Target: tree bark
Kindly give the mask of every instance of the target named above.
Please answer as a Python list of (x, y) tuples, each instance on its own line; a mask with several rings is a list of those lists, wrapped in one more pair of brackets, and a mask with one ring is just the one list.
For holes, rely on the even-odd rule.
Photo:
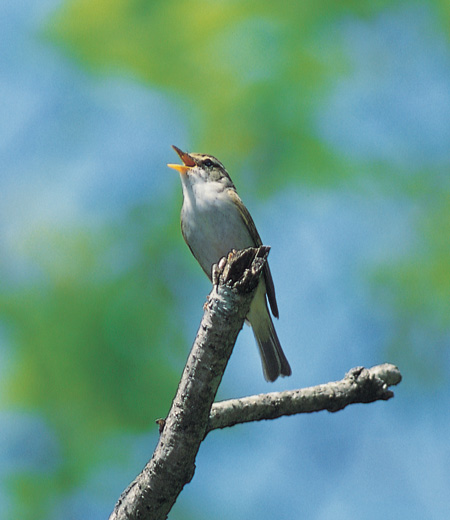
[(185, 484), (192, 479), (195, 468), (195, 459), (202, 440), (213, 429), (228, 427), (234, 424), (322, 410), (337, 411), (352, 403), (368, 403), (373, 401), (390, 399), (394, 395), (387, 387), (400, 383), (401, 375), (397, 368), (387, 364), (367, 369), (360, 367), (350, 370), (342, 381), (292, 391), (273, 393), (220, 402), (213, 405), (216, 393), (239, 332), (242, 327), (269, 252), (269, 247), (262, 246), (231, 253), (217, 265), (213, 267), (213, 288), (204, 307), (204, 314), (168, 416), (165, 420), (159, 420), (160, 438), (152, 457), (143, 470), (121, 495), (109, 520), (139, 519), (144, 520), (160, 520), (165, 519)]
[(213, 268), (213, 288), (204, 307), (204, 315), (184, 370), (177, 392), (166, 420), (160, 423), (160, 439), (151, 459), (140, 474), (121, 495), (109, 520), (138, 519), (165, 519), (184, 485), (192, 479), (195, 467), (195, 460), (200, 444), (205, 437), (211, 407), (238, 334), (242, 327), (269, 251), (268, 246), (231, 253)]
[(388, 363), (368, 369), (357, 367), (349, 371), (341, 381), (332, 382), (302, 389), (264, 394), (224, 401), (213, 404), (208, 424), (207, 433), (215, 429), (229, 427), (239, 423), (273, 419), (283, 416), (326, 410), (332, 412), (341, 410), (350, 404), (361, 403), (369, 403), (378, 400), (389, 400), (394, 394), (387, 387), (400, 383), (401, 375), (397, 367)]

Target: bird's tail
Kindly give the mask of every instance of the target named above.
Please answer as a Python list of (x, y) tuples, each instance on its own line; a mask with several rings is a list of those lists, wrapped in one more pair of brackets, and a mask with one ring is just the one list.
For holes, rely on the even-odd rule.
[(251, 306), (249, 314), (247, 318), (251, 325), (259, 348), (265, 380), (274, 381), (280, 376), (290, 376), (292, 372), (288, 361), (283, 351), (273, 324), (273, 322), (268, 310), (265, 295), (259, 296), (257, 288), (257, 292)]

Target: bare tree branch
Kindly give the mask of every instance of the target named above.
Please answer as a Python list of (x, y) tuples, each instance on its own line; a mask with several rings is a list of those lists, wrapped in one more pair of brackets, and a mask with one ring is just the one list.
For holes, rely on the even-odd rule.
[(302, 413), (309, 413), (324, 410), (335, 412), (355, 403), (368, 403), (378, 400), (387, 400), (394, 396), (393, 391), (387, 390), (389, 386), (398, 384), (401, 380), (401, 374), (396, 366), (389, 364), (384, 364), (367, 369), (360, 367), (350, 370), (341, 381), (332, 382), (302, 389), (264, 394), (224, 401), (213, 404), (211, 411), (207, 432), (220, 428), (229, 427), (239, 423), (279, 418), (278, 417)]
[(252, 248), (237, 252), (230, 253), (226, 261), (222, 261), (213, 270), (214, 287), (204, 308), (205, 312), (183, 373), (177, 392), (166, 420), (160, 423), (161, 435), (157, 446), (151, 459), (140, 474), (122, 494), (109, 520), (140, 519), (149, 519), (154, 520), (165, 519), (184, 485), (190, 481), (193, 476), (195, 467), (195, 458), (201, 443), (205, 436), (211, 407), (238, 334), (242, 327), (269, 251), (268, 247), (262, 246), (256, 249)]
[(367, 369), (360, 367), (353, 369), (340, 381), (303, 389), (242, 398), (212, 404), (238, 334), (242, 327), (269, 251), (268, 247), (262, 246), (231, 253), (213, 268), (213, 288), (204, 307), (204, 315), (184, 370), (177, 392), (166, 420), (159, 420), (160, 430), (160, 439), (151, 459), (142, 471), (121, 495), (109, 520), (139, 519), (144, 520), (160, 520), (165, 519), (185, 484), (192, 479), (195, 468), (195, 459), (202, 440), (213, 429), (228, 427), (234, 424), (322, 410), (337, 411), (352, 403), (368, 403), (373, 401), (390, 399), (394, 394), (387, 387), (400, 383), (401, 376), (397, 368), (392, 365), (386, 364)]

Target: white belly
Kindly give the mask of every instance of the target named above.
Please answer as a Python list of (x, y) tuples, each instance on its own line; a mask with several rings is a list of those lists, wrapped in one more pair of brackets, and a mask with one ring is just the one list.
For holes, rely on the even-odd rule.
[(255, 245), (243, 221), (237, 208), (224, 192), (218, 194), (206, 185), (196, 187), (196, 195), (194, 199), (192, 191), (185, 190), (182, 210), (183, 230), (186, 241), (204, 270), (210, 275), (212, 265), (222, 257), (227, 255), (232, 249), (241, 249)]

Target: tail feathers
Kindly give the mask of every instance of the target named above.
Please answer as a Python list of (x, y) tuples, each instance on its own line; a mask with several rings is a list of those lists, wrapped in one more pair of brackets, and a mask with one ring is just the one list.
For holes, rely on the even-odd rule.
[(267, 381), (274, 381), (280, 376), (290, 376), (292, 372), (288, 361), (282, 349), (270, 315), (266, 306), (266, 312), (263, 314), (261, 313), (251, 321), (253, 332), (259, 348), (263, 368), (264, 376)]

